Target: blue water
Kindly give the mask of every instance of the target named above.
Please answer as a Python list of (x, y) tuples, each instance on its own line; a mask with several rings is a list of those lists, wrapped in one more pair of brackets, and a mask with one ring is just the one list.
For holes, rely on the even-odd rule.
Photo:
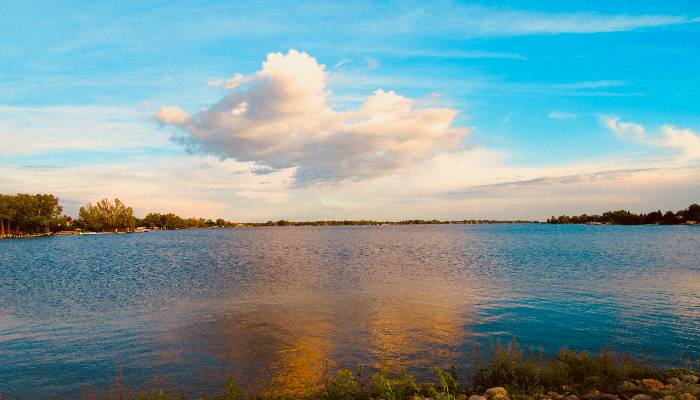
[(266, 385), (299, 391), (320, 381), (327, 370), (380, 363), (411, 367), (419, 375), (431, 365), (454, 366), (468, 374), (475, 353), (485, 351), (494, 340), (516, 337), (521, 346), (541, 348), (550, 354), (565, 346), (577, 350), (599, 351), (607, 346), (669, 367), (700, 358), (700, 228), (689, 226), (649, 226), (443, 225), (437, 226), (305, 227), (170, 231), (128, 235), (101, 235), (0, 241), (0, 394), (14, 398), (79, 397), (90, 391), (98, 392), (119, 379), (134, 387), (162, 387), (197, 395), (215, 390), (231, 374), (244, 385)]

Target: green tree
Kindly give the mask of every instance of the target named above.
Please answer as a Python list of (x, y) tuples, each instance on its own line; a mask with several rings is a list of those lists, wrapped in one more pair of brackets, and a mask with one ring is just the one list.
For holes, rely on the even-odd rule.
[(127, 206), (116, 197), (113, 202), (107, 199), (102, 199), (95, 204), (87, 203), (86, 206), (80, 208), (79, 213), (79, 224), (86, 229), (97, 231), (105, 229), (131, 228), (135, 226), (136, 219), (133, 215), (133, 209)]
[(172, 213), (169, 213), (162, 216), (161, 222), (163, 227), (170, 230), (174, 229), (178, 229), (183, 227), (183, 222), (182, 218)]
[(685, 210), (682, 213), (686, 221), (691, 221), (700, 222), (700, 205), (696, 204), (692, 204)]
[(0, 237), (4, 236), (8, 233), (12, 233), (12, 228), (14, 225), (15, 233), (25, 232), (26, 233), (42, 233), (48, 231), (60, 215), (62, 209), (58, 202), (60, 200), (53, 195), (47, 194), (38, 194), (34, 195), (26, 194), (19, 194), (15, 195), (0, 195)]
[(663, 218), (663, 222), (666, 224), (674, 224), (678, 223), (678, 220), (675, 215), (672, 211), (668, 211), (664, 214)]
[(59, 204), (59, 199), (51, 194), (38, 194), (34, 196), (35, 198), (35, 206), (34, 213), (30, 219), (30, 230), (37, 232), (44, 232), (49, 230), (61, 216), (62, 208)]
[(11, 232), (11, 225), (15, 215), (14, 200), (14, 196), (4, 195), (0, 195), (0, 238), (5, 237), (5, 228), (9, 232)]
[(161, 228), (162, 226), (162, 218), (161, 214), (157, 213), (148, 213), (143, 219), (143, 223), (146, 227), (151, 228), (158, 227), (156, 228)]

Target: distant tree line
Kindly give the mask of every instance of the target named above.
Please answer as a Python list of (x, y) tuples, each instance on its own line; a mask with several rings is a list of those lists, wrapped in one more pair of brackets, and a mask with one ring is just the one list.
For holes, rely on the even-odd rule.
[(0, 194), (0, 237), (46, 234), (54, 232), (76, 230), (96, 232), (111, 231), (129, 231), (136, 227), (166, 229), (203, 228), (217, 226), (235, 226), (232, 222), (221, 219), (214, 220), (201, 218), (183, 218), (171, 213), (166, 214), (148, 213), (145, 218), (141, 219), (134, 216), (133, 209), (117, 198), (113, 200), (103, 199), (93, 204), (89, 203), (80, 208), (78, 218), (74, 220), (70, 217), (61, 214), (63, 210), (59, 203), (58, 197), (50, 194), (38, 194), (34, 195), (26, 194), (6, 195)]
[(163, 229), (168, 230), (194, 228), (205, 228), (218, 226), (225, 227), (234, 226), (234, 223), (223, 219), (214, 220), (201, 218), (183, 218), (173, 213), (162, 214), (158, 213), (149, 213), (142, 219), (133, 216), (133, 210), (118, 199), (111, 200), (103, 199), (94, 205), (88, 204), (80, 209), (80, 219), (76, 221), (76, 226), (90, 231), (117, 230), (130, 229), (136, 227)]
[(586, 224), (595, 223), (610, 224), (629, 225), (652, 224), (662, 224), (667, 225), (700, 223), (700, 205), (694, 204), (683, 210), (675, 212), (669, 211), (663, 213), (659, 210), (654, 212), (637, 214), (624, 210), (606, 212), (601, 215), (590, 215), (584, 214), (576, 216), (563, 215), (558, 217), (553, 216), (546, 222), (550, 224)]
[(488, 220), (439, 220), (435, 219), (431, 220), (424, 220), (419, 219), (415, 220), (387, 221), (365, 220), (330, 220), (308, 221), (290, 221), (286, 220), (270, 221), (262, 223), (246, 223), (241, 225), (248, 226), (341, 226), (364, 225), (421, 225), (444, 224), (493, 224), (516, 223), (539, 223), (539, 221), (528, 221), (518, 220), (510, 221)]
[(172, 213), (163, 214), (157, 213), (148, 213), (143, 219), (138, 221), (139, 226), (143, 226), (149, 228), (168, 229), (205, 228), (210, 227), (226, 227), (235, 226), (235, 223), (220, 218), (215, 220), (200, 218), (182, 218)]

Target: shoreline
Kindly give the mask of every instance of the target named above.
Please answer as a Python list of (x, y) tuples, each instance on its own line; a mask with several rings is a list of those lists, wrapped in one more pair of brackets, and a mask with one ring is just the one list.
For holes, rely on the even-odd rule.
[(96, 400), (100, 399), (169, 400), (192, 398), (230, 400), (443, 400), (696, 400), (700, 393), (700, 374), (689, 361), (687, 368), (658, 369), (653, 364), (643, 363), (628, 356), (608, 351), (592, 354), (564, 349), (554, 356), (546, 356), (541, 353), (523, 352), (514, 341), (506, 346), (498, 344), (484, 364), (475, 359), (475, 372), (465, 380), (455, 369), (445, 370), (432, 367), (433, 378), (420, 380), (405, 370), (382, 363), (371, 368), (339, 369), (332, 372), (325, 370), (316, 382), (296, 382), (294, 389), (260, 384), (252, 389), (240, 387), (232, 375), (221, 387), (220, 392), (188, 398), (185, 393), (167, 392), (160, 388), (131, 388), (119, 378), (107, 391), (87, 397)]
[(214, 229), (231, 229), (277, 227), (321, 227), (356, 226), (360, 227), (381, 226), (401, 226), (424, 225), (545, 225), (549, 226), (560, 225), (589, 226), (693, 226), (700, 227), (700, 224), (691, 223), (675, 224), (627, 224), (605, 223), (576, 223), (554, 224), (538, 221), (479, 221), (475, 222), (445, 221), (440, 222), (420, 223), (386, 222), (360, 224), (362, 223), (330, 223), (326, 224), (311, 222), (293, 222), (288, 224), (248, 223), (240, 223), (235, 226), (207, 227), (187, 227), (172, 229), (143, 228), (141, 227), (128, 231), (108, 231), (104, 232), (84, 231), (62, 231), (56, 232), (7, 234), (0, 236), (0, 240), (11, 239), (30, 239), (57, 236), (81, 236), (104, 235), (113, 235), (143, 233), (151, 231), (168, 231)]

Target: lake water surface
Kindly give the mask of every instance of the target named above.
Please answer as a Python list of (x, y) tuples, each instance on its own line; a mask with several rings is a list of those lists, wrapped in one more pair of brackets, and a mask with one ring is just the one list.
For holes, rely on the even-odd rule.
[(121, 375), (127, 384), (163, 387), (198, 394), (213, 391), (231, 374), (243, 385), (266, 384), (298, 392), (319, 381), (328, 370), (382, 362), (412, 366), (419, 375), (433, 365), (468, 371), (477, 345), (486, 350), (494, 339), (509, 340), (515, 335), (522, 346), (541, 347), (549, 354), (564, 346), (577, 350), (599, 351), (606, 346), (669, 366), (700, 359), (700, 228), (689, 226), (658, 226), (439, 225), (433, 226), (309, 227), (168, 231), (128, 235), (101, 235), (0, 241), (0, 394), (16, 398), (77, 397), (87, 389), (105, 388)]

